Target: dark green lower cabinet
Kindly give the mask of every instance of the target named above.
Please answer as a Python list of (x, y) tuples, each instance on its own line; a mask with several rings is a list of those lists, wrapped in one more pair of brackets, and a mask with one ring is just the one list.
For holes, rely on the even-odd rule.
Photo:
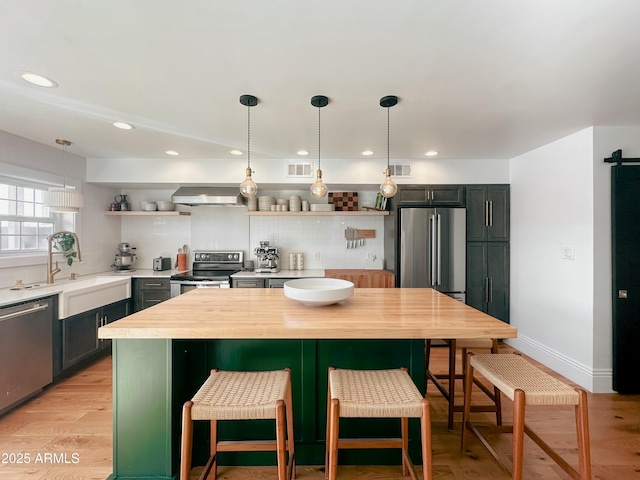
[[(116, 340), (114, 353), (114, 473), (111, 478), (128, 479), (148, 477), (169, 478), (178, 472), (181, 410), (184, 402), (190, 399), (214, 367), (229, 370), (264, 370), (291, 367), (292, 375), (297, 464), (318, 465), (324, 464), (328, 367), (364, 369), (396, 368), (406, 366), (419, 389), (424, 392), (424, 340), (144, 340)], [(357, 419), (342, 419), (340, 428), (342, 436), (368, 437), (400, 436), (399, 420)], [(261, 438), (274, 439), (274, 421), (226, 421), (219, 424), (219, 439)], [(400, 453), (396, 450), (345, 450), (340, 452), (340, 464), (400, 464)], [(275, 454), (271, 452), (226, 453), (220, 454), (220, 464), (247, 465), (275, 465)], [(205, 465), (209, 450), (208, 422), (199, 421), (194, 424), (193, 465)], [(421, 465), (419, 419), (411, 419), (410, 424), (410, 452), (415, 463)]]

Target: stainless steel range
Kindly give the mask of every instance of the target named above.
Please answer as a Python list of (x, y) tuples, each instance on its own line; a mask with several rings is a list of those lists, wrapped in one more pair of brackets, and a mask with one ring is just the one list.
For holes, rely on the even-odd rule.
[(181, 273), (170, 276), (171, 292), (171, 298), (193, 289), (198, 288), (230, 288), (230, 276), (234, 273), (241, 271), (244, 259), (244, 252), (240, 251), (202, 251), (196, 250), (194, 253), (194, 258), (191, 271)]

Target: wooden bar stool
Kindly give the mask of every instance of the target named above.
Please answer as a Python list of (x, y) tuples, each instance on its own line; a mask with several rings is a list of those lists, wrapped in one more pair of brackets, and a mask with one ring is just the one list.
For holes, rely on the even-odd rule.
[[(431, 480), (431, 433), (429, 404), (427, 399), (422, 396), (405, 368), (389, 370), (359, 370), (337, 369), (330, 367), (328, 376), (327, 441), (325, 460), (325, 474), (331, 480), (335, 480), (337, 475), (338, 449), (373, 448), (400, 448), (402, 452), (402, 470), (405, 477), (409, 472), (412, 479), (416, 479), (415, 471), (408, 453), (408, 418), (421, 418), (421, 437), (424, 480)], [(339, 439), (339, 417), (364, 418), (401, 418), (401, 438)]]
[[(431, 339), (425, 339), (425, 392), (430, 379), (448, 403), (448, 429), (453, 430), (454, 412), (463, 412), (463, 404), (455, 405), (455, 394), (456, 380), (462, 379), (464, 388), (464, 381), (466, 369), (467, 354), (468, 350), (486, 349), (498, 354), (498, 339), (445, 339), (449, 354), (448, 359), (448, 371), (444, 373), (433, 373), (430, 369)], [(497, 387), (493, 392), (475, 378), (474, 383), (492, 401), (492, 405), (476, 405), (472, 407), (474, 412), (495, 412), (497, 425), (502, 425), (500, 398)], [(458, 349), (462, 352), (462, 373), (456, 373), (456, 357)], [(446, 388), (440, 380), (447, 380)]]
[[(193, 420), (209, 420), (211, 424), (210, 439), (210, 455), (200, 479), (207, 479), (212, 468), (215, 480), (217, 473), (217, 452), (242, 451), (276, 451), (278, 479), (283, 480), (295, 477), (295, 462), (292, 399), (290, 369), (284, 370), (249, 372), (211, 370), (210, 375), (191, 400), (186, 402), (183, 407), (180, 480), (189, 480), (190, 476), (192, 452)], [(217, 437), (217, 420), (255, 420), (258, 419), (275, 419), (275, 441), (219, 441)]]
[[(477, 436), (488, 451), (507, 472), (511, 473), (514, 480), (522, 480), (524, 432), (568, 474), (575, 479), (587, 480), (591, 478), (587, 396), (585, 390), (573, 388), (544, 372), (518, 354), (476, 355), (470, 353), (468, 357), (465, 398), (461, 444), (461, 448), (464, 449), (467, 427)], [(470, 386), (475, 371), (483, 376), (514, 402), (513, 411), (513, 426), (493, 427), (493, 431), (513, 433), (513, 463), (511, 472), (490, 446), (487, 440), (469, 420), (471, 401)], [(575, 407), (579, 470), (575, 469), (534, 432), (525, 422), (525, 405), (570, 405)]]

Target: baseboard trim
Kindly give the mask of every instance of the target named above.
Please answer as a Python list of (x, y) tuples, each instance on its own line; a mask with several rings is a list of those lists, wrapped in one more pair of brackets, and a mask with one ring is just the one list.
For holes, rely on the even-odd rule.
[(593, 369), (581, 363), (526, 336), (519, 333), (517, 338), (503, 340), (505, 343), (546, 366), (573, 382), (579, 385), (586, 390), (592, 393), (615, 393), (612, 389), (612, 369)]

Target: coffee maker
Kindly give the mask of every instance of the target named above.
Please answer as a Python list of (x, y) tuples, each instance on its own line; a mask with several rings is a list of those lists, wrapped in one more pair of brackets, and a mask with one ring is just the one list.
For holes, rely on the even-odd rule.
[(275, 273), (280, 271), (279, 264), (279, 259), (278, 248), (276, 247), (269, 246), (269, 242), (261, 241), (260, 247), (255, 247), (254, 252), (257, 257), (257, 263), (254, 271), (257, 273)]

